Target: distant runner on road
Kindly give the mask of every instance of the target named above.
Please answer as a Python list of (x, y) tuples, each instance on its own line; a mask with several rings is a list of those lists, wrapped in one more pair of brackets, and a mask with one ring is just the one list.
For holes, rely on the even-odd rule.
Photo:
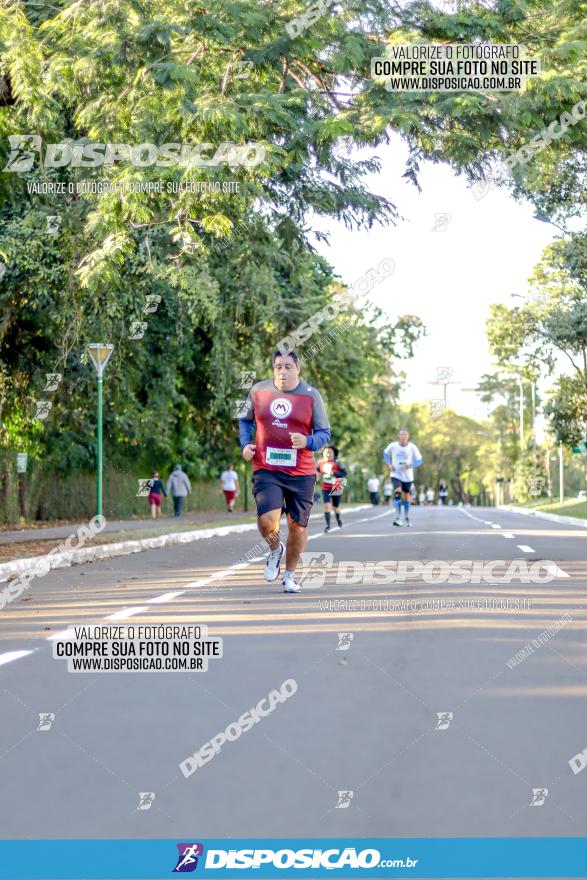
[[(254, 384), (249, 392), (244, 417), (239, 420), (239, 433), (243, 459), (253, 462), (253, 494), (257, 507), (259, 531), (271, 548), (266, 563), (264, 576), (268, 582), (278, 579), (284, 550), (286, 554), (283, 582), (284, 592), (297, 593), (302, 588), (295, 580), (295, 571), (307, 539), (307, 527), (312, 506), (316, 479), (316, 465), (313, 453), (329, 442), (331, 434), (322, 398), (317, 390), (300, 379), (299, 357), (293, 351), (284, 355), (278, 350), (273, 353), (273, 378)], [(288, 529), (287, 550), (279, 539), (280, 518), (283, 511), (287, 513)]]
[[(394, 521), (394, 526), (411, 526), (409, 514), (411, 499), (411, 493), (414, 477), (413, 470), (421, 465), (423, 460), (418, 447), (409, 440), (409, 432), (406, 428), (402, 428), (399, 433), (399, 441), (392, 441), (384, 450), (383, 455), (387, 464), (391, 466), (391, 473), (394, 492), (394, 502), (398, 515)], [(405, 512), (405, 521), (401, 519), (402, 505)]]
[(318, 463), (318, 474), (322, 476), (322, 482), (321, 487), (324, 505), (324, 515), (326, 523), (325, 532), (330, 532), (332, 507), (334, 508), (337, 524), (342, 529), (342, 522), (340, 512), (340, 501), (344, 488), (347, 471), (338, 459), (338, 449), (334, 446), (327, 446), (323, 451), (324, 460)]

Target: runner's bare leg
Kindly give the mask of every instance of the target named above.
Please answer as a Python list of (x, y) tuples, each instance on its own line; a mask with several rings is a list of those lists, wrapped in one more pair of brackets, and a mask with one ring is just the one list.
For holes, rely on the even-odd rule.
[(307, 539), (307, 528), (300, 525), (296, 522), (288, 515), (288, 537), (286, 547), (286, 570), (294, 572), (299, 562), (300, 556), (304, 549)]
[(272, 551), (278, 549), (280, 541), (279, 526), (282, 509), (280, 508), (265, 513), (258, 517), (258, 525), (259, 531), (268, 543)]

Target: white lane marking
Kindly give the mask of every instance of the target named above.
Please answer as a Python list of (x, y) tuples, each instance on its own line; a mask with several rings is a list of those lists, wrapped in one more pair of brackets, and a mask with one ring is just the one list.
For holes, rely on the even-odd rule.
[(510, 533), (502, 533), (502, 536), (507, 539), (514, 539), (514, 534)]
[[(186, 583), (181, 591), (171, 592), (147, 601), (147, 605), (124, 609), (102, 619), (107, 620), (122, 620), (147, 610), (148, 604), (162, 604), (183, 594), (187, 590), (207, 586), (212, 580), (231, 576), (234, 572), (246, 568), (253, 562), (263, 561), (266, 557), (262, 556), (253, 558), (247, 562), (238, 562), (229, 568), (216, 573), (205, 579), (199, 579)], [(10, 652), (0, 656), (0, 665), (30, 654), (37, 649)], [(58, 632), (46, 638), (47, 641), (68, 639), (75, 637), (75, 631), (73, 627), (66, 630)], [(359, 510), (367, 509), (368, 505), (361, 505), (360, 507), (349, 510), (348, 515)], [(309, 537), (319, 537), (322, 533)], [(357, 522), (364, 520), (353, 520)]]
[(475, 520), (479, 522), (484, 522), (479, 518), (472, 514), (468, 511), (461, 507), (457, 507), (456, 509), (468, 517)]
[(564, 577), (568, 578), (570, 575), (554, 563), (555, 564), (547, 565), (546, 568), (548, 573), (556, 577)]
[(524, 552), (528, 553), (532, 553), (536, 552), (535, 550), (527, 545), (517, 545), (518, 549), (519, 549)]
[(20, 658), (28, 655), (32, 653), (38, 649), (31, 649), (29, 650), (19, 650), (3, 653), (5, 654), (0, 654), (0, 665), (4, 665)]
[(63, 640), (75, 637), (75, 630), (73, 626), (71, 628), (63, 631), (58, 632), (46, 638), (46, 640), (50, 641), (57, 640)]
[(492, 521), (484, 521), (483, 520), (484, 524), (488, 525), (492, 525)]
[(500, 529), (501, 527), (500, 525), (492, 523), (492, 528), (496, 529)]
[(104, 618), (106, 620), (122, 620), (135, 615), (142, 612), (146, 610), (146, 606), (138, 606), (134, 607), (128, 608), (117, 612)]
[(166, 602), (171, 600), (183, 594), (183, 589), (182, 591), (170, 592), (161, 595), (152, 599), (147, 600), (147, 604), (158, 604)]
[[(390, 510), (375, 516), (366, 517), (354, 520), (349, 524), (354, 525), (364, 522), (368, 522), (391, 515), (394, 512)], [(321, 537), (326, 537), (328, 533), (321, 531), (308, 536), (307, 540), (309, 541)], [(341, 530), (339, 526), (331, 528), (331, 532)], [(345, 528), (345, 535), (352, 536), (346, 530)], [(379, 535), (379, 537), (384, 536), (388, 536), (386, 535)]]
[(346, 532), (344, 536), (351, 538), (388, 538), (392, 535), (398, 534), (396, 532), (390, 533), (389, 532), (383, 533), (371, 533), (367, 534), (363, 533), (354, 533)]

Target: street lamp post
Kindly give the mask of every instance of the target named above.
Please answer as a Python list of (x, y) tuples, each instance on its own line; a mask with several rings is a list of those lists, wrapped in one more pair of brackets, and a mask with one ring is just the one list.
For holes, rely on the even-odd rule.
[(102, 393), (103, 375), (114, 348), (113, 344), (99, 343), (92, 343), (87, 346), (88, 353), (96, 370), (98, 379), (97, 424), (96, 446), (97, 450), (97, 470), (96, 493), (96, 516), (102, 516), (102, 502), (103, 498), (102, 487), (103, 456), (102, 453), (103, 439), (102, 430)]

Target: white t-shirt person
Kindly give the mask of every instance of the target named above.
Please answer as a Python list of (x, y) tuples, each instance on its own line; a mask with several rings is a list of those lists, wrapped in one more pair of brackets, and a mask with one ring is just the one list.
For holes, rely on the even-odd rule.
[(371, 477), (367, 483), (369, 493), (376, 493), (379, 491), (380, 483), (379, 479), (376, 477)]
[(414, 478), (413, 467), (422, 461), (422, 456), (417, 446), (410, 441), (405, 445), (401, 445), (399, 441), (392, 441), (386, 448), (383, 455), (388, 454), (392, 468), (392, 477), (407, 483), (413, 482)]
[(222, 473), (221, 478), (224, 491), (235, 491), (237, 488), (238, 480), (238, 476), (234, 470), (226, 470)]

